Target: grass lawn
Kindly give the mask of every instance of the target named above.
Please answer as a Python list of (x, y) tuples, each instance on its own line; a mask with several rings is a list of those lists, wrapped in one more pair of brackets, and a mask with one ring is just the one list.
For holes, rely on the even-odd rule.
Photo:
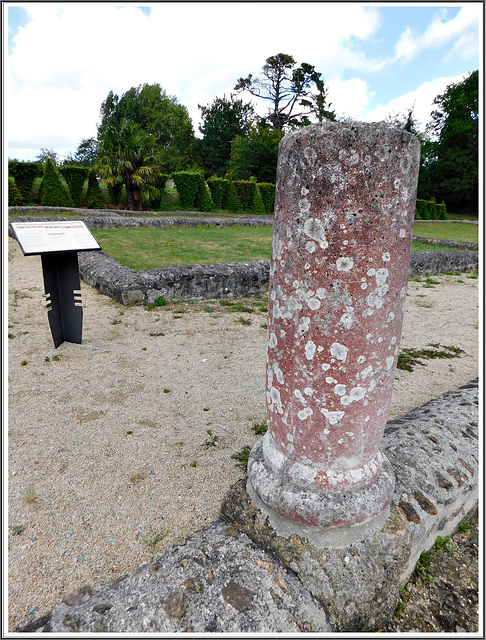
[[(93, 233), (105, 252), (120, 263), (140, 271), (149, 269), (182, 264), (207, 264), (251, 261), (271, 258), (272, 226), (251, 227), (239, 226), (215, 227), (138, 228), (130, 229), (94, 229)], [(415, 234), (429, 237), (477, 242), (478, 230), (475, 225), (444, 224), (420, 222), (415, 225)], [(451, 250), (443, 247), (413, 242), (412, 251)]]
[(478, 243), (478, 225), (468, 224), (462, 224), (448, 223), (442, 224), (435, 222), (429, 223), (425, 221), (416, 221), (414, 224), (414, 235), (419, 236), (436, 239), (453, 240), (457, 241)]
[(205, 264), (252, 261), (270, 258), (272, 234), (272, 226), (268, 225), (255, 227), (237, 226), (215, 227), (210, 226), (165, 228), (103, 229), (94, 229), (93, 233), (105, 252), (120, 263), (137, 270), (144, 270), (182, 264)]

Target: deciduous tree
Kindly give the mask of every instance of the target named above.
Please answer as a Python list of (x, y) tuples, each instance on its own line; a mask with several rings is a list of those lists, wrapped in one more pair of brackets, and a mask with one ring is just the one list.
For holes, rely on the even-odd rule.
[(249, 103), (245, 103), (231, 95), (230, 99), (217, 97), (212, 103), (205, 106), (198, 105), (201, 112), (202, 124), (198, 127), (203, 136), (200, 142), (200, 152), (208, 176), (224, 176), (228, 169), (231, 155), (231, 143), (237, 136), (246, 137), (251, 123), (255, 120), (256, 116), (253, 106)]
[(448, 210), (458, 212), (477, 212), (478, 208), (478, 71), (474, 71), (458, 83), (449, 85), (443, 94), (437, 96), (434, 101), (437, 108), (431, 114), (432, 118), (426, 129), (427, 139), (424, 143), (422, 167), (419, 179), (419, 197), (427, 199), (434, 197), (438, 202), (445, 201)]
[(197, 164), (196, 144), (191, 120), (186, 107), (180, 105), (175, 97), (169, 97), (159, 84), (145, 84), (131, 89), (120, 97), (111, 91), (101, 106), (100, 117), (101, 121), (98, 127), (98, 143), (102, 144), (106, 130), (111, 127), (120, 132), (121, 122), (134, 122), (144, 131), (153, 137), (155, 145), (160, 153), (161, 166), (164, 173), (170, 173), (190, 168)]

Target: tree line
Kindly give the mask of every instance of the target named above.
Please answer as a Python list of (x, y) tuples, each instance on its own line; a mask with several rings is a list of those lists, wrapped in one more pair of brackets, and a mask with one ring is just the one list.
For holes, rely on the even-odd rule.
[[(114, 203), (118, 201), (121, 191), (125, 187), (128, 209), (140, 211), (143, 201), (155, 201), (162, 191), (160, 176), (183, 171), (199, 172), (204, 178), (217, 177), (232, 180), (252, 180), (264, 183), (275, 183), (279, 142), (285, 133), (314, 122), (338, 119), (329, 102), (327, 89), (320, 73), (309, 63), (298, 64), (291, 55), (279, 53), (266, 59), (258, 78), (250, 74), (237, 80), (230, 96), (216, 97), (211, 104), (199, 105), (201, 114), (200, 137), (196, 137), (188, 110), (173, 96), (169, 96), (159, 84), (146, 84), (131, 88), (120, 97), (111, 90), (101, 106), (96, 138), (82, 139), (74, 154), (70, 153), (62, 162), (53, 150), (43, 149), (36, 160), (43, 163), (48, 157), (55, 165), (92, 167), (107, 186)], [(444, 93), (435, 98), (433, 115), (424, 132), (418, 131), (412, 107), (407, 114), (388, 117), (390, 123), (418, 135), (422, 145), (422, 158), (417, 197), (427, 200), (445, 201), (448, 209), (457, 212), (477, 212), (478, 184), (478, 71), (473, 71), (461, 82), (447, 87)], [(249, 94), (267, 103), (269, 109), (265, 117), (258, 116), (251, 102), (243, 100)]]

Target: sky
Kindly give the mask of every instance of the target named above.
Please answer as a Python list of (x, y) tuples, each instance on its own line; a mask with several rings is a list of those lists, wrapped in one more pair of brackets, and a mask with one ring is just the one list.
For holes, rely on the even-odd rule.
[[(450, 84), (460, 82), (466, 74), (479, 68), (483, 57), (483, 2), (376, 3), (340, 2), (161, 2), (149, 4), (105, 2), (79, 3), (3, 2), (3, 97), (4, 156), (24, 160), (34, 160), (42, 148), (55, 150), (61, 158), (75, 152), (81, 140), (96, 136), (100, 107), (110, 90), (119, 95), (138, 85), (157, 83), (189, 111), (195, 134), (199, 136), (200, 112), (198, 105), (209, 105), (217, 97), (230, 96), (239, 77), (260, 77), (266, 58), (281, 52), (292, 55), (298, 65), (306, 61), (321, 73), (328, 90), (328, 99), (338, 116), (371, 122), (407, 112), (412, 106), (422, 131), (429, 120), (434, 98)], [(242, 93), (244, 99), (255, 103), (260, 114), (266, 114), (267, 104)]]

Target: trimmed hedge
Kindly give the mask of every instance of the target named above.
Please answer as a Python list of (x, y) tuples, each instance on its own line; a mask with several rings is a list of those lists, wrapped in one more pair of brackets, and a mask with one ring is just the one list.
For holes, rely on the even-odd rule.
[(17, 161), (8, 161), (8, 173), (15, 178), (15, 182), (16, 186), (20, 191), (23, 199), (26, 203), (30, 201), (30, 198), (34, 181), (38, 177), (42, 176), (42, 168), (38, 163)]
[(201, 179), (197, 195), (195, 201), (196, 208), (200, 211), (205, 212), (209, 212), (214, 210), (214, 204), (212, 199), (211, 192), (208, 186), (205, 181), (201, 177)]
[(230, 181), (227, 188), (225, 196), (223, 200), (223, 209), (232, 212), (238, 212), (242, 210), (242, 205), (234, 182)]
[(416, 199), (415, 219), (422, 220), (447, 220), (448, 218), (445, 203), (437, 204), (434, 200), (426, 201), (428, 200)]
[(213, 202), (216, 209), (223, 209), (223, 203), (229, 184), (229, 180), (221, 178), (215, 177), (207, 179), (207, 183), (210, 189)]
[(443, 220), (447, 220), (448, 218), (447, 212), (446, 210), (446, 206), (444, 202), (441, 203), (436, 205), (436, 207), (438, 214), (438, 219)]
[(265, 209), (256, 182), (252, 180), (239, 180), (234, 182), (237, 191), (241, 202), (241, 210), (246, 213), (265, 214)]
[(12, 178), (8, 178), (8, 206), (21, 206), (23, 203), (23, 199), (22, 194), (20, 190)]
[(95, 171), (91, 170), (89, 174), (88, 181), (88, 185), (85, 204), (88, 209), (103, 209), (105, 206), (105, 204), (102, 192)]
[(41, 206), (73, 207), (73, 202), (66, 186), (63, 184), (54, 164), (50, 158), (48, 158), (44, 166), (44, 175), (41, 186), (41, 191), (40, 202)]
[(203, 180), (202, 175), (199, 173), (184, 171), (172, 173), (172, 175), (179, 197), (179, 201), (182, 207), (189, 209), (194, 209), (197, 195), (199, 190), (200, 184)]
[(68, 185), (69, 191), (75, 207), (79, 207), (81, 203), (81, 198), (84, 185), (89, 173), (89, 168), (84, 166), (74, 165), (66, 165), (60, 168), (60, 171)]
[(261, 182), (257, 184), (265, 209), (265, 213), (269, 214), (273, 214), (274, 210), (275, 192), (276, 187), (275, 184), (269, 183), (263, 183)]

